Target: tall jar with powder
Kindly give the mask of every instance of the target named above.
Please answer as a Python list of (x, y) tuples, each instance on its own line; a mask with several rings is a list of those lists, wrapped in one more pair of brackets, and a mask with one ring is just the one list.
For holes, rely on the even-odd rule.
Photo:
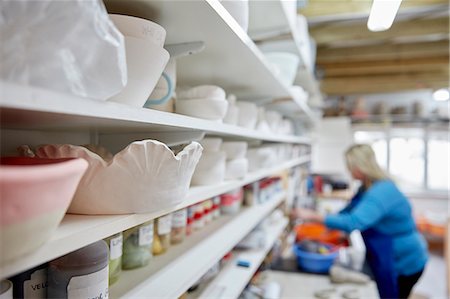
[(108, 298), (108, 245), (102, 240), (94, 243), (52, 261), (49, 263), (48, 272), (48, 283), (47, 294), (48, 298)]
[(153, 247), (153, 254), (157, 255), (161, 254), (167, 251), (170, 246), (170, 239), (172, 224), (172, 214), (166, 214), (168, 215), (162, 216), (155, 221), (155, 243)]
[(184, 241), (186, 235), (187, 217), (187, 208), (186, 208), (174, 212), (173, 214), (172, 212), (172, 221), (171, 238), (171, 242), (172, 244), (176, 244), (180, 243)]
[(105, 241), (109, 248), (109, 286), (116, 282), (119, 278), (122, 270), (122, 265), (123, 243), (123, 235), (121, 231), (120, 233), (116, 234), (105, 239)]
[(140, 225), (132, 228), (123, 232), (124, 245), (123, 245), (122, 268), (125, 269), (132, 269), (145, 266), (148, 264), (152, 256), (152, 248), (154, 240), (154, 224), (152, 220)]

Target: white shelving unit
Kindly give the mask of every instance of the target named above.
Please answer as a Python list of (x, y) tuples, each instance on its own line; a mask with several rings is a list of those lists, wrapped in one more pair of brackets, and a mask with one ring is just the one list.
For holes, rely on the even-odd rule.
[(94, 242), (161, 216), (197, 203), (209, 198), (219, 195), (258, 180), (275, 174), (281, 171), (310, 161), (310, 156), (304, 157), (285, 162), (275, 167), (248, 174), (244, 179), (231, 181), (227, 181), (219, 185), (192, 187), (189, 191), (184, 201), (180, 204), (170, 209), (159, 211), (154, 213), (142, 214), (97, 216), (83, 215), (75, 215), (67, 214), (51, 239), (33, 253), (1, 266), (0, 278), (8, 277), (78, 249)]
[[(266, 231), (267, 238), (266, 241), (266, 245), (261, 249), (257, 249), (241, 251), (236, 251), (233, 260), (222, 269), (217, 277), (212, 281), (208, 285), (198, 297), (200, 299), (233, 299), (238, 298), (242, 291), (248, 283), (282, 232), (286, 227), (288, 223), (287, 218), (283, 218), (276, 223), (271, 225)], [(250, 262), (250, 267), (246, 268), (237, 266), (237, 260), (244, 260)]]
[[(308, 92), (311, 97), (318, 97), (321, 102), (322, 97), (317, 80), (315, 78), (312, 69), (308, 68), (305, 63), (305, 58), (300, 50), (299, 45), (303, 44), (299, 38), (298, 29), (296, 23), (296, 16), (291, 15), (292, 6), (296, 6), (296, 1), (290, 0), (271, 0), (267, 1), (249, 0), (250, 11), (249, 34), (251, 38), (268, 49), (273, 50), (286, 51), (300, 56), (300, 66), (296, 77), (295, 84), (302, 86)], [(316, 118), (307, 105), (302, 105), (301, 109), (312, 119)], [(267, 40), (275, 40), (278, 42), (273, 47), (269, 46)]]
[[(224, 88), (227, 92), (236, 94), (239, 99), (252, 100), (283, 98), (292, 98), (293, 96), (288, 87), (283, 84), (273, 73), (263, 54), (248, 35), (239, 25), (218, 0), (180, 1), (155, 1), (147, 0), (139, 1), (105, 0), (106, 6), (109, 12), (114, 13), (125, 14), (152, 20), (163, 26), (167, 32), (166, 44), (174, 44), (186, 42), (203, 41), (207, 47), (200, 53), (177, 60), (177, 78), (180, 85), (216, 84)], [(304, 111), (314, 122), (317, 118), (309, 111)], [(283, 5), (281, 0), (268, 1), (275, 2), (279, 5)]]
[(17, 129), (49, 130), (53, 131), (80, 130), (90, 130), (94, 129), (99, 133), (115, 133), (119, 132), (148, 133), (154, 131), (160, 132), (201, 131), (216, 135), (233, 137), (243, 139), (252, 139), (276, 142), (310, 144), (310, 139), (306, 137), (269, 134), (236, 126), (186, 116), (177, 114), (142, 108), (137, 108), (118, 103), (97, 101), (58, 93), (34, 87), (24, 88), (15, 84), (0, 81), (0, 120), (2, 128)]
[(154, 258), (147, 267), (123, 272), (118, 282), (111, 287), (110, 294), (111, 298), (177, 298), (196, 282), (199, 278), (228, 252), (279, 204), (284, 200), (285, 194), (280, 194), (263, 204), (246, 208), (237, 215), (223, 217), (217, 221), (213, 222), (202, 230), (188, 237), (182, 244), (172, 247), (163, 255)]
[[(138, 135), (144, 138), (156, 138), (153, 136), (184, 136), (187, 140), (200, 139), (205, 133), (235, 140), (262, 141), (310, 145), (310, 139), (303, 136), (282, 136), (181, 115), (108, 102), (95, 101), (38, 88), (0, 81), (0, 116), (3, 150), (5, 146), (13, 149), (20, 144), (38, 142), (45, 136), (45, 141), (62, 140), (75, 143), (75, 139), (96, 143), (104, 141), (109, 137), (128, 143)], [(315, 117), (306, 104), (294, 98), (290, 90), (273, 73), (260, 50), (218, 0), (170, 1), (143, 0), (137, 1), (114, 0), (104, 0), (110, 13), (120, 13), (150, 19), (162, 25), (168, 31), (166, 45), (200, 41), (205, 42), (205, 50), (200, 53), (177, 59), (177, 79), (180, 86), (215, 84), (224, 88), (226, 92), (236, 94), (239, 100), (259, 101), (267, 99), (289, 99), (306, 114), (311, 122), (315, 121)], [(149, 266), (131, 271), (125, 271), (120, 279), (110, 290), (111, 297), (139, 297), (176, 298), (185, 291), (280, 203), (284, 197), (283, 193), (265, 204), (243, 209), (238, 215), (223, 217), (201, 231), (195, 233), (182, 244), (172, 247), (167, 254), (154, 258)], [(310, 156), (303, 156), (277, 165), (271, 168), (249, 173), (244, 179), (225, 182), (219, 185), (190, 188), (183, 203), (169, 209), (146, 214), (103, 216), (67, 215), (48, 241), (33, 252), (13, 261), (0, 265), (0, 278), (6, 278), (71, 252), (99, 240), (163, 215), (202, 201), (287, 169), (310, 161)], [(264, 252), (258, 252), (255, 265)], [(277, 3), (284, 10), (281, 0), (273, 0)], [(280, 224), (273, 229), (283, 230)]]

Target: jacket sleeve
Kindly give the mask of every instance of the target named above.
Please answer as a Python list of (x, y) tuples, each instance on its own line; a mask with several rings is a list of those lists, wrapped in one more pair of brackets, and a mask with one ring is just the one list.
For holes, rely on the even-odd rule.
[(326, 216), (324, 222), (326, 226), (330, 228), (342, 230), (348, 232), (355, 230), (360, 230), (362, 231), (372, 226), (380, 220), (387, 213), (379, 198), (373, 194), (368, 194), (366, 193), (359, 204), (355, 207), (349, 212), (345, 212), (334, 215), (330, 215)]

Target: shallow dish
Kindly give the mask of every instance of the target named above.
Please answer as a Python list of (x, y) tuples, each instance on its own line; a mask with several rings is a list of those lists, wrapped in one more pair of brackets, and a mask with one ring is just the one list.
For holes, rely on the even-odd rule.
[(228, 102), (225, 100), (196, 99), (183, 100), (177, 100), (176, 102), (175, 109), (176, 113), (209, 120), (218, 120), (222, 121), (226, 113), (228, 106)]
[(146, 40), (125, 36), (126, 58), (127, 62), (128, 78), (125, 88), (118, 94), (108, 99), (110, 101), (118, 102), (137, 107), (143, 107), (157, 83), (169, 59), (169, 53), (164, 49)]
[(46, 145), (37, 149), (36, 154), (41, 157), (52, 157), (56, 158), (69, 157), (81, 157), (89, 161), (89, 167), (81, 181), (68, 212), (78, 214), (114, 214), (145, 213), (157, 211), (173, 206), (183, 201), (188, 189), (192, 175), (202, 153), (202, 148), (200, 144), (192, 142), (176, 155), (163, 143), (153, 140), (135, 141), (115, 155), (111, 161), (107, 162), (97, 155), (82, 147), (71, 145)]
[(226, 96), (225, 92), (221, 87), (213, 85), (200, 85), (195, 87), (183, 90), (178, 91), (178, 98), (183, 100), (186, 99), (208, 99), (225, 100)]
[(46, 159), (23, 157), (10, 157), (1, 159), (0, 174), (0, 262), (17, 258), (36, 249), (46, 241), (53, 233), (63, 218), (76, 190), (82, 176), (89, 164), (83, 159)]
[(163, 47), (165, 41), (166, 35), (166, 30), (160, 25), (156, 23), (146, 19), (131, 16), (116, 14), (109, 14), (110, 18), (119, 31), (125, 36), (133, 37), (147, 40), (151, 42), (160, 47)]

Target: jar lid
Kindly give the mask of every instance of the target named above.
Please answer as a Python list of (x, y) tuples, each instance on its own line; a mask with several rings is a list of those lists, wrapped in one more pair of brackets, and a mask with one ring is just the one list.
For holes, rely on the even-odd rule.
[(50, 266), (54, 265), (59, 266), (78, 268), (93, 265), (99, 264), (108, 263), (108, 247), (105, 241), (101, 240), (93, 243), (75, 251), (65, 255), (50, 262)]

